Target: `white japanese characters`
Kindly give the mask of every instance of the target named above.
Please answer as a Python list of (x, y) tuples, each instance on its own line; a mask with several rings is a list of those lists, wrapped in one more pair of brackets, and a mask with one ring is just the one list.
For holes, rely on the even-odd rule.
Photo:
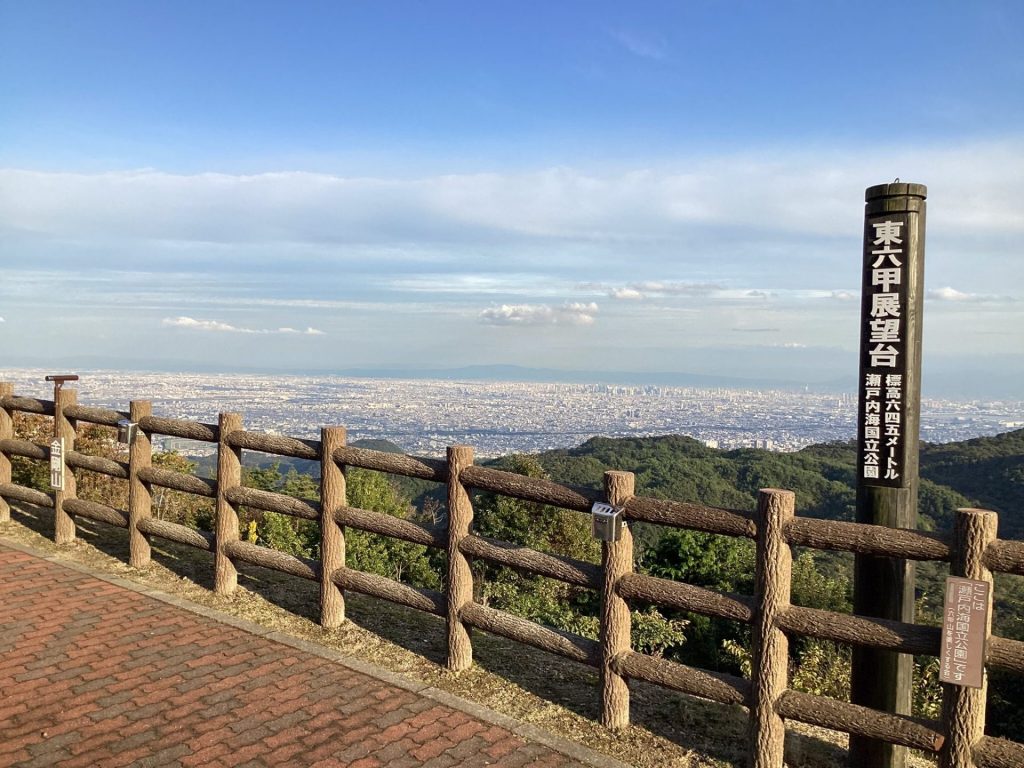
[(905, 290), (902, 230), (905, 222), (889, 219), (871, 224), (875, 232), (870, 253), (870, 279), (865, 281), (870, 287), (870, 300), (863, 337), (867, 343), (866, 373), (861, 383), (863, 404), (862, 477), (867, 480), (886, 480), (888, 485), (900, 481), (903, 471), (901, 460), (904, 390), (904, 378), (906, 367), (904, 344)]
[(65, 484), (64, 479), (65, 475), (64, 450), (64, 438), (55, 438), (50, 446), (50, 485), (52, 489), (59, 490), (64, 490)]

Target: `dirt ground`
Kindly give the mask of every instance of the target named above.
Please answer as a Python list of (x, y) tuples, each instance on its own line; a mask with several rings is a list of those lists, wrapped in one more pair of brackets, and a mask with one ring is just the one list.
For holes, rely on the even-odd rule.
[[(600, 698), (596, 670), (498, 637), (474, 632), (474, 668), (457, 676), (444, 668), (446, 627), (440, 618), (353, 593), (346, 596), (348, 622), (336, 630), (324, 630), (316, 624), (319, 599), (318, 584), (264, 569), (242, 566), (239, 570), (239, 590), (229, 598), (212, 593), (213, 561), (209, 553), (154, 539), (152, 565), (140, 570), (128, 566), (127, 531), (81, 520), (76, 543), (59, 549), (52, 541), (53, 511), (20, 504), (12, 510), (12, 522), (0, 523), (0, 537), (158, 589), (356, 657), (478, 703), (641, 768), (720, 768), (745, 766), (747, 716), (745, 708), (717, 704), (641, 683), (631, 683), (633, 725), (615, 734), (598, 724)], [(822, 768), (846, 765), (845, 734), (788, 722), (786, 752), (789, 768)], [(915, 768), (935, 764), (916, 755), (910, 761)]]

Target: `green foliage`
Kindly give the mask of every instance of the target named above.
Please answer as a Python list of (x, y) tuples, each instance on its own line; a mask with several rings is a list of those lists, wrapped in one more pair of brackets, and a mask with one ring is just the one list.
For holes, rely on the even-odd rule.
[[(49, 468), (46, 462), (33, 460), (18, 456), (11, 457), (13, 483), (44, 492), (49, 491)], [(15, 437), (39, 444), (48, 444), (52, 439), (52, 421), (43, 417), (16, 412), (13, 421)]]
[(1010, 538), (1024, 538), (1024, 429), (993, 436), (978, 438), (962, 442), (946, 444), (923, 444), (921, 451), (921, 477), (949, 488), (965, 497), (976, 501), (976, 505), (1000, 513), (1000, 536)]
[(296, 556), (308, 557), (311, 553), (310, 527), (306, 521), (296, 521), (288, 516), (272, 512), (262, 512), (256, 524), (257, 542), (265, 546)]
[(932, 719), (939, 719), (942, 711), (943, 687), (939, 680), (940, 666), (938, 658), (934, 657), (914, 657), (913, 690), (913, 714), (917, 716)]
[[(410, 583), (417, 586), (435, 588), (440, 587), (440, 577), (428, 558), (427, 547), (354, 529), (347, 529), (346, 534), (346, 555), (350, 567)], [(412, 509), (408, 498), (401, 496), (385, 474), (353, 468), (347, 471), (347, 493), (349, 506), (376, 511), (405, 519), (409, 518)]]
[[(266, 511), (241, 508), (239, 514), (241, 528), (247, 531), (249, 540), (294, 556), (313, 558), (318, 556), (319, 546), (319, 530), (316, 522)], [(289, 494), (290, 487), (281, 472), (279, 463), (275, 462), (267, 466), (243, 467), (242, 482), (244, 486), (264, 491)], [(313, 483), (313, 494), (307, 498), (318, 496), (315, 483), (307, 477), (308, 482)], [(288, 477), (294, 485), (297, 476), (292, 469)]]
[(797, 605), (843, 613), (849, 612), (852, 607), (852, 595), (850, 581), (844, 576), (830, 577), (821, 572), (817, 562), (821, 556), (806, 550), (793, 559), (791, 587), (791, 602)]
[[(595, 438), (574, 449), (545, 452), (537, 458), (547, 471), (560, 481), (599, 487), (605, 469), (627, 469), (636, 473), (638, 493), (729, 508), (754, 509), (758, 488), (779, 487), (795, 491), (799, 515), (840, 520), (854, 520), (856, 452), (853, 442), (815, 445), (794, 453), (785, 454), (749, 449), (719, 452), (685, 436), (622, 439)], [(1000, 536), (1024, 539), (1024, 429), (1003, 434), (943, 445), (921, 444), (919, 508), (922, 529), (949, 530), (955, 508), (976, 505), (1000, 512)]]
[[(515, 543), (545, 552), (553, 552), (577, 559), (597, 562), (600, 556), (600, 544), (592, 538), (589, 517), (578, 512), (519, 500), (490, 493), (478, 495), (474, 505), (474, 529), (481, 535)], [(534, 478), (548, 479), (547, 473), (536, 457), (517, 454), (504, 459), (499, 465), (501, 469)]]
[(479, 599), (482, 603), (546, 625), (592, 639), (598, 638), (599, 625), (596, 613), (581, 602), (581, 592), (551, 579), (520, 574), (511, 569), (496, 567), (482, 574)]
[[(426, 547), (349, 528), (346, 532), (346, 558), (348, 567), (425, 587), (437, 588), (440, 584), (438, 572), (428, 559)], [(293, 555), (315, 559), (319, 557), (319, 527), (316, 522), (258, 510), (243, 510), (241, 516), (242, 527), (261, 544)], [(412, 509), (409, 500), (398, 493), (395, 486), (385, 474), (351, 467), (346, 474), (347, 503), (351, 506), (406, 518)], [(243, 484), (248, 487), (311, 500), (319, 500), (319, 485), (317, 480), (292, 468), (282, 476), (279, 463), (264, 466), (248, 467), (243, 470)]]
[(921, 478), (919, 485), (918, 503), (919, 527), (924, 530), (939, 530), (946, 531), (951, 530), (956, 509), (974, 506), (970, 500), (951, 488), (936, 483), (926, 478)]
[[(513, 569), (478, 561), (474, 565), (474, 580), (480, 601), (531, 620), (587, 637), (597, 638), (597, 598), (590, 591), (547, 578), (521, 574)], [(600, 555), (600, 545), (591, 535), (588, 518), (580, 513), (511, 498), (491, 493), (478, 494), (474, 502), (474, 529), (479, 535), (510, 542), (541, 551), (596, 562)], [(498, 463), (501, 469), (536, 478), (547, 478), (546, 472), (534, 456), (512, 455)]]
[(659, 657), (682, 646), (686, 639), (686, 629), (690, 623), (682, 618), (669, 618), (652, 605), (641, 611), (634, 610), (631, 614), (631, 635), (633, 650)]
[(851, 656), (850, 647), (832, 642), (820, 640), (810, 640), (805, 642), (790, 671), (790, 687), (796, 690), (813, 694), (827, 696), (841, 700), (849, 700), (850, 690)]
[(669, 529), (644, 556), (642, 569), (652, 575), (726, 592), (751, 591), (754, 560), (754, 549), (752, 541), (689, 530)]
[[(155, 518), (207, 530), (214, 530), (215, 503), (210, 499), (153, 486), (151, 491), (152, 495), (152, 513)], [(182, 456), (176, 451), (153, 453), (152, 462), (155, 467), (190, 475), (195, 470), (196, 464)]]

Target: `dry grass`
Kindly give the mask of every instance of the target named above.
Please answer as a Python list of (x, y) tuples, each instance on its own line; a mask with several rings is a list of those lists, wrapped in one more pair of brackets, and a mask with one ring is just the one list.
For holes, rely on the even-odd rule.
[[(207, 553), (159, 540), (153, 542), (153, 563), (143, 570), (128, 567), (127, 532), (89, 521), (79, 523), (79, 541), (62, 549), (52, 543), (52, 511), (26, 506), (12, 509), (12, 523), (0, 523), (0, 536), (107, 573), (126, 578), (356, 657), (527, 722), (641, 768), (739, 767), (745, 765), (747, 710), (709, 702), (640, 683), (632, 683), (632, 726), (614, 735), (597, 724), (599, 696), (596, 670), (484, 633), (474, 633), (474, 668), (457, 676), (444, 670), (445, 626), (440, 618), (355, 594), (345, 597), (349, 622), (337, 630), (324, 630), (315, 623), (319, 597), (317, 584), (270, 571), (242, 566), (239, 570), (239, 590), (231, 597), (216, 596), (212, 591), (212, 557)], [(791, 768), (821, 768), (846, 765), (845, 735), (791, 723), (787, 740), (787, 765)], [(913, 764), (925, 766), (931, 763), (914, 759)]]

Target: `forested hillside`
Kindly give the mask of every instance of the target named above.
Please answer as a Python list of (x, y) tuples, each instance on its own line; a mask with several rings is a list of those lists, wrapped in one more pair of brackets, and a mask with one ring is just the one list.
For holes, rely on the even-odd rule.
[(957, 443), (928, 445), (923, 446), (921, 456), (921, 476), (931, 481), (945, 486), (975, 501), (977, 505), (1000, 513), (1000, 536), (1024, 539), (1024, 429), (990, 437), (983, 437)]
[[(849, 521), (854, 518), (856, 450), (853, 442), (815, 445), (791, 454), (749, 449), (722, 451), (710, 448), (688, 437), (669, 436), (652, 438), (620, 439), (595, 438), (574, 449), (547, 452), (538, 457), (551, 476), (562, 481), (598, 486), (604, 469), (622, 469), (636, 472), (638, 492), (667, 498), (702, 502), (710, 505), (752, 509), (759, 487), (787, 488), (796, 492), (798, 514)], [(948, 529), (955, 508), (977, 505), (1000, 513), (1000, 534), (1005, 537), (1024, 538), (1024, 429), (958, 443), (922, 445), (921, 456), (921, 485), (919, 503), (922, 529)]]

